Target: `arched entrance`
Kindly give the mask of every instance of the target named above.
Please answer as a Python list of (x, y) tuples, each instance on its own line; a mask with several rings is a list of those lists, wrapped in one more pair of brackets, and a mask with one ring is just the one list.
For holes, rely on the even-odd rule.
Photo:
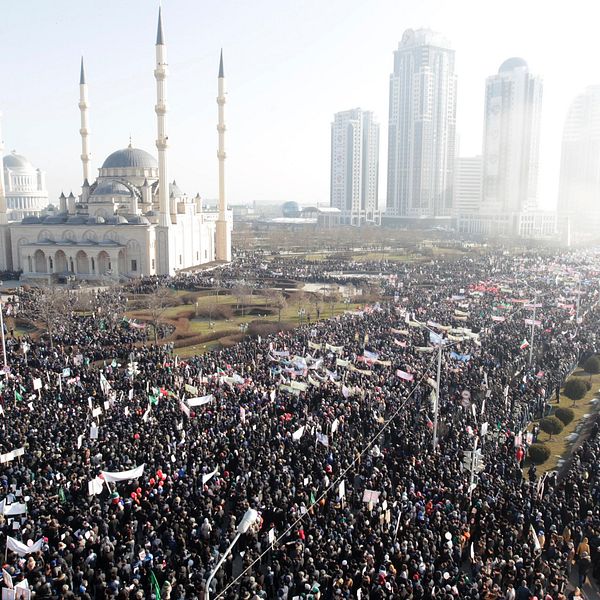
[(76, 255), (76, 272), (80, 274), (89, 274), (90, 272), (89, 260), (87, 254), (83, 250), (79, 250)]
[(55, 261), (54, 259), (55, 267), (55, 272), (61, 274), (59, 273), (64, 273), (68, 271), (68, 267), (67, 258), (63, 250), (58, 250), (55, 255)]
[(106, 251), (101, 251), (98, 255), (97, 263), (98, 265), (98, 272), (101, 276), (105, 274), (111, 269), (110, 257)]
[(42, 250), (38, 249), (34, 254), (34, 267), (36, 273), (47, 273), (47, 266), (45, 254)]
[(125, 249), (124, 251), (123, 249), (119, 251), (118, 256), (118, 265), (119, 273), (122, 274), (126, 273), (129, 269), (127, 267)]

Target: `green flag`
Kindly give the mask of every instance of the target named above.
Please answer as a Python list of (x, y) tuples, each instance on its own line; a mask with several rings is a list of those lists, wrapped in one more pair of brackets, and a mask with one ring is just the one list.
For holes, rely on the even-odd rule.
[(22, 395), (16, 390), (14, 392), (14, 397), (16, 401), (22, 401), (23, 399)]
[(101, 331), (105, 331), (106, 329), (106, 324), (104, 320), (102, 318), (99, 323), (99, 330)]
[(158, 396), (153, 395), (149, 395), (148, 397), (150, 404), (155, 405), (159, 404), (158, 403)]
[(311, 505), (316, 503), (316, 499), (313, 492), (311, 491), (310, 497), (310, 501)]
[(59, 499), (62, 505), (67, 503), (67, 500), (65, 492), (63, 487), (62, 486), (59, 488), (58, 495)]
[(150, 582), (152, 590), (155, 596), (156, 600), (161, 600), (161, 598), (160, 587), (153, 570), (150, 570)]

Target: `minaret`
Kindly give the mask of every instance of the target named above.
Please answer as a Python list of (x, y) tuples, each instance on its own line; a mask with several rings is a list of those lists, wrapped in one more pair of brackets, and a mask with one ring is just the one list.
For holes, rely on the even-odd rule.
[(156, 67), (154, 73), (157, 86), (157, 102), (155, 106), (155, 110), (157, 117), (157, 135), (156, 146), (158, 151), (159, 171), (159, 226), (168, 228), (171, 224), (170, 209), (169, 186), (167, 172), (167, 157), (168, 137), (166, 133), (166, 80), (167, 74), (166, 51), (162, 22), (161, 7), (159, 11), (156, 44)]
[(2, 114), (0, 111), (0, 225), (4, 225), (8, 223), (7, 210), (7, 205), (5, 192), (4, 185), (4, 171), (3, 162), (4, 144), (2, 134), (2, 129), (1, 124)]
[(82, 152), (81, 156), (83, 171), (83, 178), (84, 184), (90, 180), (90, 172), (89, 174), (90, 162), (89, 142), (88, 111), (89, 106), (88, 101), (88, 93), (84, 67), (83, 56), (81, 60), (80, 79), (80, 95), (79, 106), (81, 117), (81, 126), (80, 131), (82, 143)]
[(226, 155), (225, 151), (224, 138), (226, 128), (224, 119), (225, 91), (223, 60), (223, 54), (221, 49), (218, 79), (218, 95), (217, 99), (218, 109), (218, 123), (217, 127), (219, 140), (218, 152), (219, 168), (219, 212), (216, 224), (216, 260), (231, 261), (231, 239), (229, 225), (227, 221), (226, 211), (224, 169)]
[(0, 111), (0, 270), (11, 270), (13, 266), (11, 243), (10, 230), (8, 225), (7, 204), (4, 185), (4, 172), (3, 161), (4, 145), (1, 124), (2, 113)]

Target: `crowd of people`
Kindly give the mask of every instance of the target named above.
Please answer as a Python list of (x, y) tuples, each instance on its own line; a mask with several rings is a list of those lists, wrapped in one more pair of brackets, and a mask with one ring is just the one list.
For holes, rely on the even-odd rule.
[[(249, 338), (235, 346), (180, 361), (168, 345), (140, 345), (137, 331), (108, 320), (99, 335), (96, 316), (72, 314), (70, 326), (55, 331), (52, 339), (30, 340), (27, 354), (17, 340), (8, 339), (8, 371), (2, 383), (0, 458), (0, 541), (6, 543), (4, 586), (26, 585), (34, 598), (135, 599), (140, 598), (203, 599), (210, 574), (234, 538), (239, 522), (250, 507), (258, 513), (210, 582), (210, 598), (247, 599), (267, 598), (328, 600), (341, 598), (410, 599), (558, 600), (577, 593), (569, 580), (585, 589), (587, 579), (600, 575), (600, 471), (597, 465), (600, 435), (595, 424), (565, 473), (523, 476), (531, 422), (549, 412), (555, 393), (581, 358), (598, 352), (600, 261), (590, 252), (553, 255), (481, 256), (395, 267), (379, 276), (390, 300), (272, 336)], [(481, 449), (481, 471), (464, 458)], [(437, 391), (437, 368), (440, 353), (440, 387)]]

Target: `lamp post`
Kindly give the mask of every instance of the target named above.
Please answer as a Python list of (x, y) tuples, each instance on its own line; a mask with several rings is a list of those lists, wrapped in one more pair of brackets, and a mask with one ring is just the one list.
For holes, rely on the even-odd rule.
[[(3, 303), (0, 295), (0, 325), (2, 346), (3, 356), (3, 369), (6, 377), (8, 377), (7, 366), (8, 368), (6, 351), (5, 334), (4, 328), (3, 307)], [(0, 286), (2, 286), (4, 282), (0, 281)]]
[(257, 511), (255, 509), (249, 508), (236, 528), (236, 534), (231, 543), (210, 574), (206, 582), (204, 596), (204, 600), (210, 600), (210, 584), (221, 566), (237, 542), (240, 536), (244, 533), (246, 533), (250, 526), (256, 522), (258, 515)]

